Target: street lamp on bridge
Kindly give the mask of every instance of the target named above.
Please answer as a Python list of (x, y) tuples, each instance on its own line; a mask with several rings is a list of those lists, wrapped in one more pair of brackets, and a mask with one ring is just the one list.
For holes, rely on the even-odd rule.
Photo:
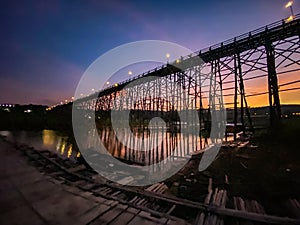
[(131, 79), (131, 77), (133, 74), (133, 72), (132, 71), (128, 71), (129, 78)]
[(293, 1), (289, 1), (285, 6), (285, 8), (290, 8), (291, 14), (292, 15), (288, 17), (287, 22), (289, 22), (293, 20), (294, 18), (294, 14), (292, 6), (293, 5)]
[(166, 53), (167, 63), (168, 65), (169, 61), (170, 55), (169, 53)]

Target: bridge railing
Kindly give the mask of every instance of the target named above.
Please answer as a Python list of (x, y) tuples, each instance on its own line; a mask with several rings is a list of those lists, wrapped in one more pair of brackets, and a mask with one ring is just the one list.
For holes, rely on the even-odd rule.
[[(296, 14), (298, 15), (295, 15), (292, 21), (287, 21), (287, 18), (275, 22), (268, 25), (243, 34), (227, 40), (223, 42), (219, 43), (195, 52), (191, 54), (184, 56), (180, 58), (180, 62), (191, 58), (196, 57), (202, 54), (208, 53), (213, 50), (217, 49), (233, 44), (237, 42), (247, 41), (250, 37), (256, 36), (261, 34), (264, 32), (268, 32), (280, 28), (286, 24), (292, 23), (294, 21), (300, 20), (300, 14)], [(155, 72), (156, 71), (166, 68), (169, 64), (164, 64), (164, 65), (157, 67), (146, 72), (138, 75), (129, 79), (127, 79), (117, 84), (119, 85), (123, 85), (132, 81), (140, 78)], [(116, 87), (113, 85), (111, 85), (99, 91), (102, 92), (106, 91), (110, 89), (114, 89)], [(176, 61), (169, 63), (174, 65)], [(93, 94), (89, 96), (93, 96), (95, 94)], [(88, 96), (83, 99), (90, 97)]]
[[(196, 56), (200, 54), (206, 53), (210, 51), (221, 47), (227, 45), (232, 44), (235, 42), (241, 41), (246, 39), (250, 37), (261, 33), (268, 30), (268, 31), (278, 27), (282, 25), (290, 23), (291, 21), (287, 21), (287, 19), (283, 19), (279, 21), (277, 21), (268, 25), (243, 34), (227, 40), (223, 42), (219, 43), (203, 49), (194, 53), (193, 56)], [(293, 21), (298, 19), (300, 19), (300, 14), (298, 14), (294, 16)], [(187, 59), (187, 57), (184, 57), (184, 59)]]

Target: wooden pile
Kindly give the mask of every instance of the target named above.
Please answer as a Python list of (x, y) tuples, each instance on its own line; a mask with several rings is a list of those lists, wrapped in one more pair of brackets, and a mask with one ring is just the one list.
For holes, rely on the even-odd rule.
[[(216, 188), (214, 192), (213, 193), (212, 184), (212, 178), (210, 178), (209, 181), (208, 190), (208, 194), (205, 199), (204, 203), (209, 205), (218, 206), (222, 208), (225, 208), (227, 200), (227, 191)], [(219, 216), (214, 214), (204, 212), (200, 212), (197, 217), (195, 225), (223, 225), (224, 223), (223, 219)]]
[[(254, 213), (261, 214), (265, 215), (266, 214), (264, 209), (261, 204), (260, 204), (255, 200), (244, 200), (240, 197), (233, 197), (234, 207), (234, 208), (243, 212), (249, 212)], [(244, 220), (239, 220), (239, 224), (242, 225), (253, 225), (258, 223)]]
[(151, 191), (157, 193), (163, 194), (168, 188), (163, 182), (162, 183), (158, 183), (154, 184), (144, 190)]
[[(234, 209), (239, 211), (244, 212), (243, 217), (250, 219), (251, 215), (248, 213), (254, 213), (264, 215), (266, 214), (264, 209), (257, 201), (253, 200), (244, 200), (239, 197), (233, 197)], [(210, 177), (208, 187), (208, 193), (205, 199), (204, 203), (210, 206), (216, 206), (222, 209), (226, 210), (226, 204), (228, 199), (227, 195), (227, 191), (217, 188), (215, 188), (213, 192), (212, 184), (213, 182)], [(223, 225), (224, 223), (223, 217), (219, 215), (208, 212), (202, 212), (204, 211), (198, 213), (197, 217), (194, 224), (197, 225)], [(235, 221), (240, 225), (253, 225), (254, 223), (250, 221), (237, 219), (239, 220)], [(229, 183), (227, 175), (225, 177), (225, 183), (227, 184)]]
[(286, 203), (288, 210), (289, 208), (289, 211), (291, 215), (292, 216), (296, 218), (300, 219), (300, 204), (298, 200), (296, 199), (288, 199), (287, 204)]
[[(163, 194), (168, 188), (164, 183), (158, 183), (154, 184), (147, 188), (145, 190), (157, 193)], [(137, 196), (136, 196), (130, 200), (130, 201), (128, 202), (133, 203), (140, 206), (144, 206), (148, 204), (150, 202), (145, 198)]]
[(243, 211), (256, 213), (261, 214), (266, 214), (264, 209), (257, 201), (253, 200), (243, 200), (242, 198), (238, 197), (233, 197), (234, 205), (235, 209)]

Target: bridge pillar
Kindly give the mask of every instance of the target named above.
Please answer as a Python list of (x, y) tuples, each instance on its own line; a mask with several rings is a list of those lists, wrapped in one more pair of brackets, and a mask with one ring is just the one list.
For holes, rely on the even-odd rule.
[(234, 54), (234, 91), (235, 89), (234, 96), (234, 140), (236, 140), (237, 134), (237, 128), (238, 112), (238, 99), (237, 101), (238, 95), (238, 67), (237, 56), (238, 55)]
[(275, 61), (275, 52), (274, 47), (273, 47), (271, 42), (268, 40), (265, 45), (267, 58), (268, 78), (268, 83), (269, 103), (270, 122), (271, 126), (272, 126), (278, 123), (281, 117), (281, 109), (279, 96), (278, 85), (278, 84)]
[[(239, 81), (240, 97), (240, 112), (242, 128), (243, 134), (245, 134), (246, 128), (244, 117), (245, 112), (247, 117), (249, 123), (248, 126), (251, 130), (252, 132), (253, 130), (253, 128), (252, 121), (248, 105), (246, 97), (244, 84), (242, 70), (242, 66), (241, 62), (240, 55), (239, 53), (236, 53), (236, 65), (238, 72), (237, 76), (238, 76)], [(236, 78), (237, 80), (237, 77)]]

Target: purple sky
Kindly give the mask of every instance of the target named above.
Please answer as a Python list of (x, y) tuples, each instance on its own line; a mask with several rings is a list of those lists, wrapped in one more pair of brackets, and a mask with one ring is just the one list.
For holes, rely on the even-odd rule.
[[(0, 14), (1, 18), (0, 55), (1, 60), (0, 75), (0, 103), (14, 103), (25, 104), (30, 103), (51, 105), (72, 97), (78, 82), (84, 71), (95, 59), (107, 51), (122, 44), (129, 42), (147, 39), (154, 39), (174, 42), (196, 51), (209, 46), (289, 16), (291, 12), (283, 7), (287, 1), (279, 0), (223, 1), (225, 0), (205, 1), (139, 1), (113, 0), (109, 1), (89, 0), (82, 1), (34, 0), (21, 1), (12, 0), (1, 2)], [(299, 12), (300, 2), (296, 0), (293, 7), (295, 13)]]

